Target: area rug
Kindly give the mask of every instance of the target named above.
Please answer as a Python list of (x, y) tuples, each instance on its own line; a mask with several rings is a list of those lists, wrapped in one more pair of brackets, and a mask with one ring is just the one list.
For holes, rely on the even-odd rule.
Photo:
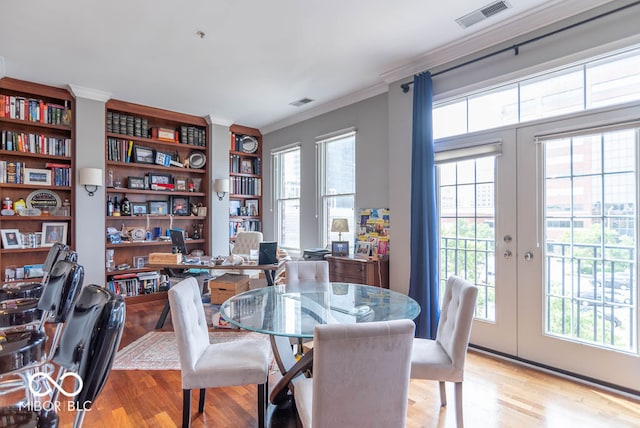
[[(152, 331), (120, 350), (117, 354), (112, 368), (115, 370), (180, 370), (180, 366), (177, 346), (174, 332)], [(254, 339), (269, 340), (267, 335), (254, 332), (240, 331), (223, 331), (221, 332), (209, 332), (210, 339), (211, 343), (218, 343), (250, 339)]]

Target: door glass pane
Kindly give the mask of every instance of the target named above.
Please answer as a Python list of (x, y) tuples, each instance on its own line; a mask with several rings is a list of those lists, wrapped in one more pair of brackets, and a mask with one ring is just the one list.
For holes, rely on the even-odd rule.
[(495, 322), (495, 161), (494, 157), (476, 159), (438, 165), (439, 178), (440, 236), (440, 280), (442, 293), (448, 276), (455, 274), (470, 281), (477, 285), (479, 289), (475, 317)]
[[(636, 150), (638, 143), (637, 130), (632, 129), (547, 141), (544, 145), (545, 171), (545, 313), (547, 334), (619, 350), (632, 351), (636, 348), (637, 245), (636, 238), (637, 175)], [(570, 172), (566, 177), (566, 169), (560, 165), (571, 165)]]

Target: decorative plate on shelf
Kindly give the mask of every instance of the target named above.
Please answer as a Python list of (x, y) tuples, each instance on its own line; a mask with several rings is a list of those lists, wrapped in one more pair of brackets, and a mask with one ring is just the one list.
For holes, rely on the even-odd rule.
[(190, 168), (201, 169), (199, 168), (205, 167), (204, 166), (206, 162), (206, 158), (204, 154), (202, 153), (196, 152), (189, 155), (189, 164)]
[(58, 194), (49, 190), (44, 189), (40, 190), (36, 190), (30, 193), (27, 198), (26, 202), (27, 204), (27, 208), (38, 208), (40, 209), (45, 208), (50, 209), (54, 208), (61, 207), (61, 199)]
[(248, 153), (254, 153), (257, 151), (258, 147), (258, 142), (256, 138), (252, 136), (243, 136), (241, 140), (241, 147), (243, 152)]

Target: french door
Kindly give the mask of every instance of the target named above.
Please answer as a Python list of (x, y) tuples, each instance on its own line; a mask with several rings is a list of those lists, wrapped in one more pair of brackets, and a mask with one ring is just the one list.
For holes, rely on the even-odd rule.
[[(440, 239), (440, 276), (443, 283), (450, 273), (465, 277), (480, 287), (471, 339), (473, 344), (586, 377), (640, 391), (640, 376), (629, 376), (638, 371), (638, 251), (638, 177), (640, 125), (632, 120), (640, 117), (640, 108), (626, 108), (535, 124), (504, 131), (479, 133), (438, 143)], [(500, 150), (486, 149), (492, 144), (499, 144)], [(491, 190), (494, 194), (494, 205), (488, 203)]]

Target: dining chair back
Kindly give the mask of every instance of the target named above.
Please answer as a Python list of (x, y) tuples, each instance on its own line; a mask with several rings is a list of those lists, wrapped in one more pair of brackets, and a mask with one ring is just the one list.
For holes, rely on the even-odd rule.
[(181, 369), (183, 396), (183, 410), (182, 427), (186, 428), (190, 426), (191, 418), (191, 389), (200, 389), (198, 412), (203, 413), (206, 388), (253, 384), (258, 384), (257, 400), (258, 404), (258, 427), (263, 428), (265, 423), (265, 414), (267, 401), (268, 369), (270, 358), (269, 341), (257, 339), (246, 339), (214, 344), (210, 343), (206, 318), (197, 280), (191, 276), (171, 287), (168, 294), (173, 325), (176, 337)]
[(406, 422), (411, 354), (415, 325), (410, 319), (349, 324), (320, 324), (314, 328), (313, 378), (299, 377), (294, 380), (294, 396), (299, 419), (303, 427), (310, 428), (349, 427), (404, 427)]
[(329, 265), (327, 261), (323, 260), (321, 261), (288, 261), (285, 265), (285, 273), (287, 289), (307, 283), (311, 284), (316, 283), (329, 283)]
[(411, 367), (411, 378), (433, 380), (439, 381), (441, 405), (446, 407), (446, 400), (445, 381), (455, 383), (456, 419), (458, 428), (463, 428), (462, 393), (462, 384), (467, 351), (473, 319), (477, 294), (477, 287), (468, 281), (456, 276), (450, 276), (447, 281), (443, 298), (442, 308), (435, 340), (416, 338), (414, 342)]

